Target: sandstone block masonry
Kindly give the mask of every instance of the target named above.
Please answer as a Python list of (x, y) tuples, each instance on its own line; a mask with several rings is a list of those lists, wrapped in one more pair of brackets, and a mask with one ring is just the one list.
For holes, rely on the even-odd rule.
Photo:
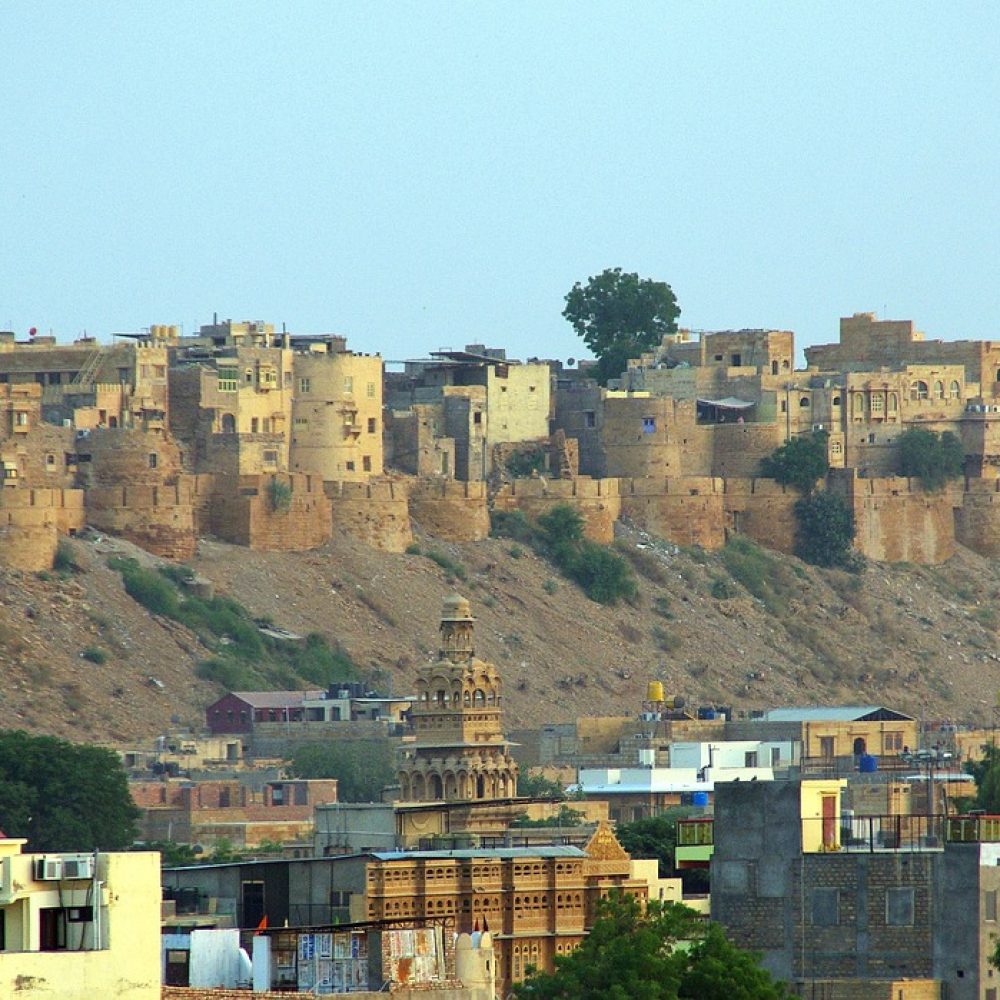
[(43, 489), (7, 486), (0, 489), (0, 563), (15, 569), (35, 572), (50, 569), (53, 563), (60, 533), (74, 533), (83, 526), (83, 493), (77, 490)]

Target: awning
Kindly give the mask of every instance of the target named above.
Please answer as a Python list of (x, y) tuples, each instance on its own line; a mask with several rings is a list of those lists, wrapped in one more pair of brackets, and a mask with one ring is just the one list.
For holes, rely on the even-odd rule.
[(700, 406), (709, 406), (721, 409), (738, 410), (746, 410), (756, 405), (756, 402), (742, 400), (734, 397), (726, 397), (726, 398), (715, 400), (698, 398), (696, 402)]

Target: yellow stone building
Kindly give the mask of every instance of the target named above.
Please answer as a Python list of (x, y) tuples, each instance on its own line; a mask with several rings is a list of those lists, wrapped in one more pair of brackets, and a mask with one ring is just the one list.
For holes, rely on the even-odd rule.
[(416, 685), (417, 700), (410, 711), (417, 739), (403, 749), (398, 774), (402, 801), (470, 801), (514, 798), (516, 793), (518, 770), (501, 729), (502, 687), (496, 666), (474, 657), (474, 621), (468, 600), (456, 594), (445, 601), (440, 627), (441, 644), (437, 661), (420, 668)]

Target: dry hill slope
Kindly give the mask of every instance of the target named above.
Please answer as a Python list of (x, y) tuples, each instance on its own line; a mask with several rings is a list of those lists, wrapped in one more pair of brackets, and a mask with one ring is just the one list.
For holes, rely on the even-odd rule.
[[(501, 539), (455, 546), (421, 538), (420, 546), (458, 563), (466, 579), (456, 579), (425, 554), (387, 555), (344, 536), (311, 553), (262, 553), (204, 540), (193, 568), (254, 613), (298, 632), (321, 631), (347, 648), (360, 668), (399, 694), (411, 688), (415, 666), (435, 653), (441, 599), (456, 589), (470, 598), (477, 618), (477, 654), (498, 664), (505, 679), (506, 726), (512, 730), (589, 714), (632, 714), (653, 675), (692, 704), (715, 702), (746, 708), (821, 702), (885, 702), (923, 717), (990, 720), (1000, 679), (996, 623), (1000, 573), (988, 562), (963, 549), (943, 568), (872, 565), (860, 576), (817, 570), (792, 559), (753, 551), (744, 559), (679, 551), (626, 531), (621, 542), (639, 562), (640, 595), (636, 604), (606, 608), (594, 603), (526, 547)], [(95, 741), (145, 739), (177, 723), (197, 726), (219, 689), (195, 677), (194, 666), (208, 654), (184, 627), (152, 616), (123, 592), (120, 576), (105, 565), (110, 552), (138, 553), (126, 543), (104, 539), (72, 542), (81, 571), (65, 579), (12, 572), (0, 573), (0, 694), (7, 726)], [(106, 651), (106, 662), (95, 664), (80, 655), (90, 647)], [(753, 598), (735, 578), (747, 581), (764, 599)]]

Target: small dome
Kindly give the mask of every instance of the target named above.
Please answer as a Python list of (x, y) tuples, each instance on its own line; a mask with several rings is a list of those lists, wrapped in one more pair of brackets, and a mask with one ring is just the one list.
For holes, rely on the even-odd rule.
[(470, 601), (456, 593), (446, 598), (443, 604), (442, 617), (442, 622), (460, 622), (465, 621), (470, 622), (474, 621), (471, 611)]

